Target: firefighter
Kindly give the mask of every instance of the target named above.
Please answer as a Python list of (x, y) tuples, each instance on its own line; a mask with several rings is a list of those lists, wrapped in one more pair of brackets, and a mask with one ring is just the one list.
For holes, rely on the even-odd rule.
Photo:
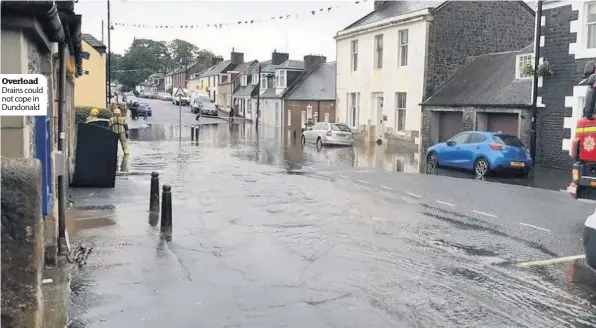
[(126, 118), (122, 116), (122, 113), (120, 109), (116, 108), (113, 113), (115, 115), (110, 118), (110, 127), (111, 131), (118, 134), (120, 142), (124, 155), (128, 155), (129, 151), (127, 142), (128, 136), (128, 125), (126, 121)]
[(96, 108), (94, 108), (90, 110), (89, 115), (86, 119), (86, 123), (88, 123), (96, 121), (100, 118), (98, 117), (99, 113), (99, 110)]
[(126, 102), (124, 100), (122, 103), (121, 101), (120, 107), (122, 114), (123, 117), (126, 118), (128, 113), (128, 107)]

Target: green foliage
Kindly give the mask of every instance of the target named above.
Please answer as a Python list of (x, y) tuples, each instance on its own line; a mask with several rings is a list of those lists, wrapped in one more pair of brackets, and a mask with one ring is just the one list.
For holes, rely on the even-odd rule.
[[(95, 107), (86, 106), (84, 107), (75, 107), (76, 116), (75, 120), (77, 125), (79, 123), (84, 123), (89, 115), (90, 110), (94, 108)], [(111, 110), (104, 108), (96, 108), (100, 111), (98, 117), (108, 119), (112, 117), (112, 113)]]
[(532, 76), (534, 74), (533, 65), (527, 62), (520, 65), (520, 72), (524, 73), (523, 74)]
[(553, 75), (554, 75), (554, 71), (555, 69), (554, 65), (550, 64), (550, 62), (546, 60), (543, 63), (538, 66), (537, 72), (538, 76), (549, 77)]
[(180, 66), (184, 59), (192, 61), (199, 55), (203, 55), (210, 60), (215, 55), (211, 52), (204, 49), (200, 49), (193, 44), (180, 39), (176, 39), (168, 43), (164, 41), (156, 41), (148, 39), (135, 39), (124, 55), (111, 54), (112, 79), (115, 79), (128, 88), (132, 89), (150, 76), (151, 74), (160, 72), (165, 73), (174, 69)]

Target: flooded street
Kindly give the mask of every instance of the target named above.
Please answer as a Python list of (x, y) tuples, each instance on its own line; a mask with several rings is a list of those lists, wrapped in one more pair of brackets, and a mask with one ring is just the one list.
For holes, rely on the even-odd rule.
[[(595, 278), (578, 262), (519, 268), (518, 263), (582, 254), (581, 235), (585, 218), (594, 211), (594, 205), (576, 201), (548, 186), (555, 178), (544, 182), (544, 189), (450, 177), (445, 174), (420, 174), (420, 154), (375, 145), (319, 149), (298, 144), (284, 147), (277, 129), (257, 129), (250, 123), (231, 123), (215, 118), (201, 118), (198, 142), (190, 140), (190, 125), (197, 123), (187, 107), (183, 107), (182, 141), (178, 141), (178, 106), (150, 99), (154, 117), (131, 123), (130, 158), (126, 158), (126, 171), (119, 172), (115, 189), (75, 189), (69, 197), (74, 207), (68, 229), (72, 245), (82, 242), (95, 246), (86, 266), (71, 268), (70, 327), (380, 327), (596, 327)], [(149, 215), (150, 172), (160, 172), (160, 184), (172, 185), (173, 229), (171, 239), (160, 236), (158, 220)]]

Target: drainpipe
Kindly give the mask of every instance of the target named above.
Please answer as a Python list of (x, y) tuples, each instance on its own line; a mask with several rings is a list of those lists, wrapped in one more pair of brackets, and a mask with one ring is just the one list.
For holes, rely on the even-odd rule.
[(107, 108), (110, 108), (111, 101), (112, 97), (111, 92), (111, 30), (112, 28), (111, 23), (110, 6), (110, 2), (111, 1), (107, 0), (107, 23), (108, 27), (107, 34), (107, 50), (108, 54), (107, 63), (107, 80), (108, 104)]
[(538, 80), (537, 69), (539, 65), (540, 53), (541, 20), (542, 14), (542, 5), (543, 1), (538, 1), (537, 6), (535, 23), (534, 52), (534, 70), (533, 79), (532, 102), (532, 110), (531, 133), (531, 139), (530, 141), (531, 145), (530, 154), (535, 166), (536, 151), (537, 143), (537, 136), (536, 125), (537, 116)]
[[(57, 147), (59, 152), (65, 155), (65, 112), (66, 64), (66, 48), (67, 46), (64, 42), (59, 44), (59, 74), (58, 97), (58, 125), (59, 135)], [(66, 220), (65, 216), (66, 206), (66, 189), (64, 172), (57, 177), (58, 183), (58, 255), (65, 255), (68, 250), (68, 246), (66, 238)]]

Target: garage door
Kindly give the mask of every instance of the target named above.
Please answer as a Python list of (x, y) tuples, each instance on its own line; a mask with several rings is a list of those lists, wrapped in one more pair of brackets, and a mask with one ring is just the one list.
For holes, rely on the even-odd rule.
[(462, 122), (462, 112), (441, 112), (439, 115), (439, 142), (443, 142), (447, 140), (453, 136), (463, 131)]
[(494, 132), (501, 131), (507, 134), (518, 136), (518, 132), (519, 116), (518, 114), (492, 113), (494, 114), (488, 114), (487, 120), (487, 125), (488, 131)]

